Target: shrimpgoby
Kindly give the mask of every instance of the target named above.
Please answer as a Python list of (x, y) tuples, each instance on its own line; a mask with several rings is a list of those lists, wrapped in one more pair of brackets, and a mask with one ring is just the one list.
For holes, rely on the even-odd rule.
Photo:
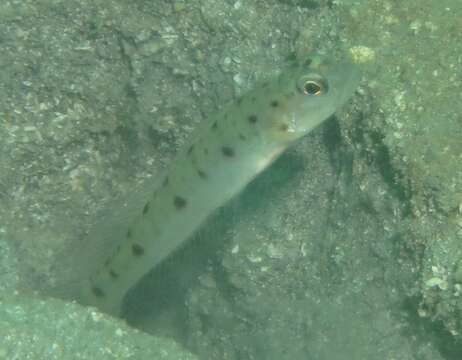
[(146, 199), (133, 223), (125, 229), (124, 239), (99, 267), (98, 271), (85, 281), (79, 290), (78, 301), (84, 304), (95, 306), (105, 312), (116, 315), (120, 314), (123, 299), (128, 290), (138, 282), (140, 278), (167, 257), (195, 232), (211, 213), (245, 188), (247, 184), (266, 168), (285, 150), (329, 117), (351, 97), (360, 80), (356, 66), (350, 63), (333, 63), (314, 56), (301, 65), (288, 69), (272, 80), (263, 82), (199, 126), (191, 135), (191, 139), (177, 155), (159, 186)]

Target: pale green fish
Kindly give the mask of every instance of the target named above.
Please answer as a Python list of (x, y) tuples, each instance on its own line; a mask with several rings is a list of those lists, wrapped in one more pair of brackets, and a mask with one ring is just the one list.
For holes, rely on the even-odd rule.
[(201, 125), (192, 135), (191, 140), (173, 161), (161, 185), (155, 189), (142, 205), (136, 219), (124, 232), (125, 238), (99, 269), (80, 289), (79, 302), (94, 306), (105, 312), (119, 315), (124, 297), (128, 290), (138, 282), (140, 278), (158, 264), (188, 239), (213, 211), (245, 188), (247, 184), (269, 165), (286, 149), (332, 115), (354, 93), (359, 81), (359, 74), (355, 65), (348, 63), (333, 64), (314, 56), (303, 65), (289, 69), (271, 81), (262, 83)]

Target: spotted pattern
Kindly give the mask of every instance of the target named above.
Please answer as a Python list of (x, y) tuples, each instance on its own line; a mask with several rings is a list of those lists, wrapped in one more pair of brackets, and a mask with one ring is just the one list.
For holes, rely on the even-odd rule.
[(254, 124), (256, 124), (258, 120), (258, 119), (257, 115), (253, 114), (252, 114), (248, 116), (248, 119), (249, 123)]
[(207, 174), (202, 170), (198, 169), (197, 172), (200, 178), (205, 180), (207, 178)]
[(144, 216), (145, 215), (148, 213), (149, 209), (149, 203), (150, 202), (146, 203), (144, 207), (142, 212)]
[(187, 203), (186, 199), (178, 195), (174, 197), (173, 202), (174, 205), (177, 210), (180, 210), (186, 207)]
[(105, 295), (102, 289), (98, 287), (95, 286), (91, 288), (92, 292), (96, 297), (101, 298), (105, 296)]
[(141, 245), (137, 244), (133, 244), (132, 247), (132, 252), (134, 256), (140, 256), (144, 254), (144, 249)]
[(224, 146), (220, 149), (222, 150), (222, 154), (226, 157), (228, 157), (230, 158), (235, 156), (235, 152), (233, 148), (228, 146)]
[[(225, 201), (238, 190), (244, 188), (249, 179), (263, 169), (268, 162), (264, 151), (273, 157), (275, 143), (280, 150), (294, 138), (282, 132), (291, 132), (290, 121), (299, 113), (290, 107), (298, 102), (287, 101), (286, 97), (299, 96), (292, 87), (287, 88), (288, 82), (280, 82), (283, 87), (279, 88), (279, 83), (265, 83), (244, 97), (237, 97), (235, 105), (220, 113), (207, 124), (203, 132), (196, 133), (194, 141), (182, 149), (177, 163), (173, 163), (167, 176), (161, 179), (160, 188), (157, 195), (153, 194), (142, 203), (138, 203), (138, 218), (121, 234), (125, 241), (109, 256), (102, 269), (89, 279), (89, 283), (82, 295), (91, 299), (83, 299), (82, 303), (93, 304), (112, 313), (120, 310), (124, 294), (137, 281), (136, 277), (158, 263), (171, 250), (180, 245), (200, 224), (208, 214)], [(304, 117), (311, 114), (300, 114)]]

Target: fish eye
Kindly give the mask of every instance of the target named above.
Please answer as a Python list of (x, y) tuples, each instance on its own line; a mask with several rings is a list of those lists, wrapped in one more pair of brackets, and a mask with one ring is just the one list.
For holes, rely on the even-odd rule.
[(320, 84), (314, 81), (306, 81), (303, 86), (303, 90), (305, 94), (310, 95), (320, 95), (322, 91), (322, 88)]
[(309, 76), (307, 77), (302, 77), (299, 82), (297, 86), (299, 91), (303, 94), (310, 96), (319, 96), (327, 93), (328, 88), (326, 83), (321, 77), (315, 76)]

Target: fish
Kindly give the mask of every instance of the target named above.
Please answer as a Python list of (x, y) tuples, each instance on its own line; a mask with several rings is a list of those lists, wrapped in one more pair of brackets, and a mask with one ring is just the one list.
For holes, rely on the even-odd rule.
[(191, 134), (190, 138), (174, 159), (159, 184), (149, 192), (133, 220), (122, 231), (122, 240), (93, 273), (79, 287), (77, 301), (84, 305), (96, 307), (101, 311), (116, 316), (121, 316), (124, 297), (130, 289), (136, 285), (141, 278), (180, 247), (206, 220), (216, 210), (238, 194), (259, 174), (271, 164), (285, 151), (323, 122), (330, 118), (354, 93), (360, 79), (358, 67), (351, 61), (333, 62), (316, 55), (298, 65), (289, 67), (272, 79), (260, 82), (252, 89), (200, 124)]

